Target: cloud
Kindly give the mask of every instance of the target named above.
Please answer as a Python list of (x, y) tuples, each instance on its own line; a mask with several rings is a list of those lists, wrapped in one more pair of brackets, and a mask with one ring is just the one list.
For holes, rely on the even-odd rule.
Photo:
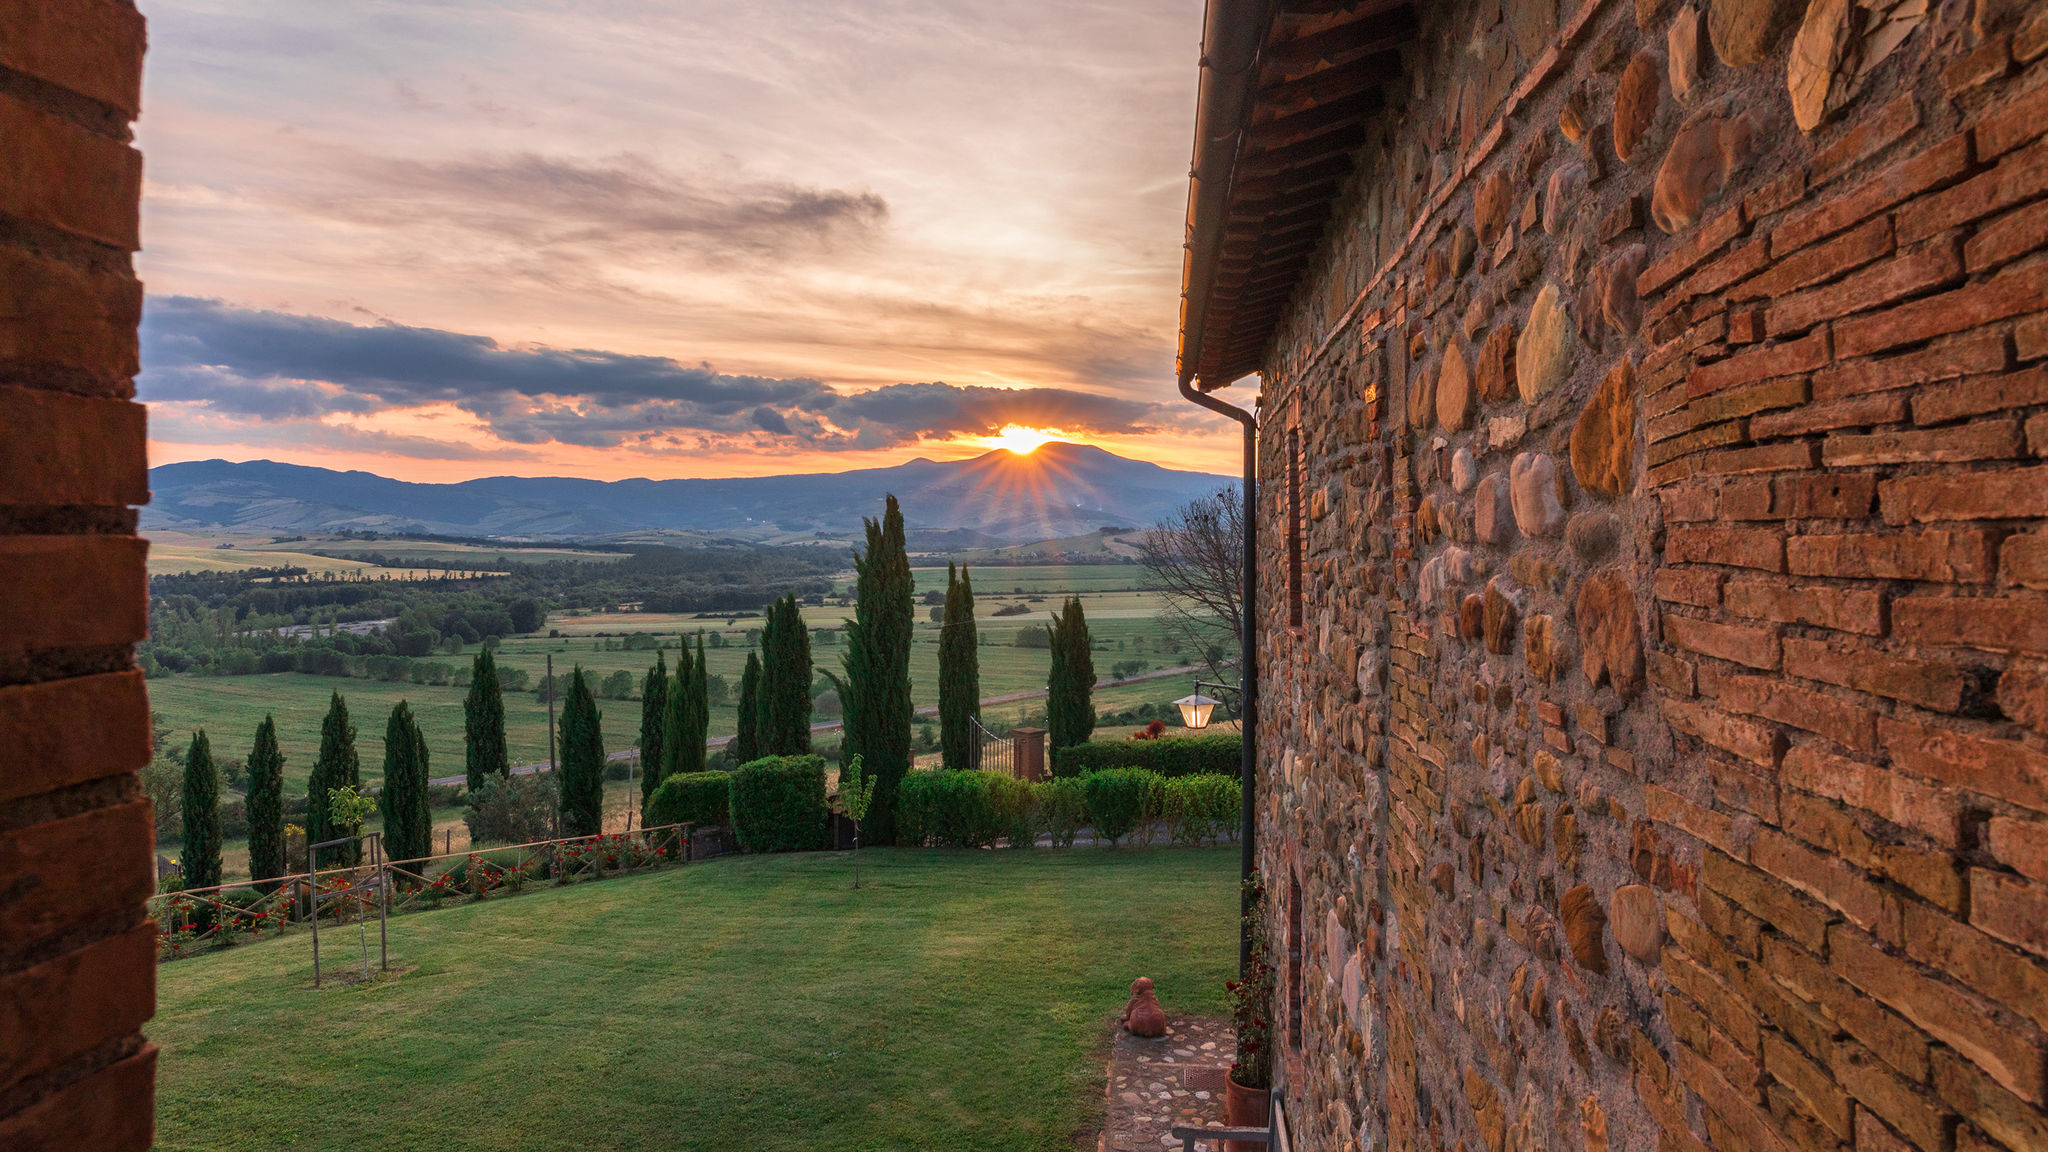
[(547, 247), (688, 249), (704, 254), (753, 259), (815, 251), (870, 234), (888, 221), (888, 202), (874, 193), (805, 187), (791, 182), (746, 180), (720, 174), (677, 174), (631, 152), (595, 162), (523, 152), (429, 161), (380, 157), (360, 161), (346, 190), (301, 195), (304, 205), (335, 217), (381, 227), (451, 225), (502, 240)]
[[(766, 450), (865, 450), (994, 434), (1009, 423), (1061, 429), (1071, 435), (1138, 435), (1178, 422), (1179, 413), (1159, 404), (1054, 387), (1012, 389), (933, 382), (896, 383), (858, 392), (840, 392), (813, 378), (726, 374), (705, 363), (586, 349), (505, 346), (487, 337), (393, 323), (355, 324), (327, 318), (242, 308), (195, 297), (151, 297), (142, 328), (141, 398), (190, 420), (203, 416), (212, 435), (263, 425), (267, 439), (281, 423), (331, 428), (382, 413), (440, 407), (464, 412), (504, 445), (565, 445), (675, 453), (753, 445)], [(415, 456), (444, 441), (406, 436), (381, 450)]]

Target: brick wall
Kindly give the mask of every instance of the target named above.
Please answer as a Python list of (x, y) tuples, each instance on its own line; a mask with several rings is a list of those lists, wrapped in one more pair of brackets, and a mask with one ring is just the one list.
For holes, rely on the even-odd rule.
[(154, 1051), (138, 1032), (154, 1007), (154, 940), (142, 903), (153, 886), (150, 816), (135, 775), (150, 755), (148, 707), (130, 649), (146, 629), (144, 554), (132, 506), (148, 500), (142, 406), (132, 401), (141, 288), (132, 275), (142, 167), (128, 130), (139, 106), (144, 20), (127, 0), (0, 0), (0, 582), (0, 1014), (0, 1147), (15, 1150), (148, 1148), (153, 1134)]
[(2048, 15), (2038, 4), (1869, 0), (1467, 0), (1428, 8), (1405, 78), (1266, 357), (1261, 472), (1285, 476), (1288, 433), (1301, 438), (1302, 625), (1288, 627), (1289, 485), (1263, 485), (1262, 868), (1300, 883), (1299, 906), (1271, 908), (1273, 939), (1300, 918), (1303, 1039), (1287, 1060), (1295, 1127), (1305, 1148), (1970, 1151), (2048, 1149), (2048, 244)]

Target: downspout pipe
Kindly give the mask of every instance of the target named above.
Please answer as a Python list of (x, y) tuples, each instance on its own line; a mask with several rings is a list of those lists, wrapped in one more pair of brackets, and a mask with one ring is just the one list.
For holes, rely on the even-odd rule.
[[(1188, 379), (1179, 381), (1179, 390), (1185, 399), (1239, 422), (1243, 432), (1241, 488), (1244, 526), (1241, 587), (1241, 626), (1240, 677), (1241, 699), (1240, 818), (1241, 880), (1248, 880), (1256, 869), (1255, 836), (1255, 798), (1258, 718), (1259, 713), (1256, 628), (1257, 614), (1257, 421), (1251, 413), (1196, 390)], [(1249, 888), (1241, 885), (1240, 973), (1250, 962), (1251, 935), (1244, 917), (1250, 913)]]
[[(1221, 251), (1232, 177), (1253, 97), (1259, 51), (1274, 13), (1273, 0), (1208, 0), (1205, 12), (1195, 136), (1186, 222), (1178, 388), (1186, 400), (1239, 422), (1243, 431), (1241, 491), (1244, 523), (1240, 670), (1241, 702), (1241, 879), (1248, 880), (1256, 868), (1255, 811), (1258, 706), (1257, 621), (1257, 421), (1252, 413), (1217, 399), (1196, 385), (1209, 297)], [(1240, 974), (1249, 966), (1251, 949), (1249, 886), (1240, 884)]]

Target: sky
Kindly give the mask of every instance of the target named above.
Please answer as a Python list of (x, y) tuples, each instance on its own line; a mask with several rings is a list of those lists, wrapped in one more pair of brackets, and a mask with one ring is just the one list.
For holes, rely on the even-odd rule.
[(152, 460), (274, 459), (438, 482), (486, 475), (721, 476), (843, 469), (980, 454), (1010, 425), (1039, 429), (1173, 467), (1236, 472), (1236, 426), (1180, 402), (1172, 384), (1183, 223), (1202, 0), (822, 3), (796, 0), (153, 0), (140, 146), (145, 153), (142, 398), (150, 404)]

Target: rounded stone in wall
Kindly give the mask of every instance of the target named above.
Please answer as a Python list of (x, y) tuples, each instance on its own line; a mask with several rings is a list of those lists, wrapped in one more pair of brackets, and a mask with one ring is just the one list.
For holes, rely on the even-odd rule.
[(1515, 522), (1522, 534), (1532, 537), (1554, 536), (1563, 526), (1565, 515), (1558, 493), (1558, 476), (1554, 459), (1549, 454), (1525, 452), (1516, 455), (1510, 466), (1510, 493)]
[(1665, 935), (1663, 917), (1655, 891), (1646, 885), (1632, 884), (1617, 888), (1610, 898), (1609, 909), (1610, 924), (1617, 943), (1630, 955), (1647, 965), (1659, 962)]
[(1418, 431), (1427, 428), (1434, 414), (1435, 397), (1433, 369), (1425, 368), (1418, 371), (1409, 384), (1407, 417), (1410, 427)]
[(1462, 494), (1470, 490), (1475, 483), (1476, 465), (1473, 455), (1469, 447), (1460, 446), (1453, 455), (1451, 465), (1451, 482), (1455, 491)]
[(1667, 33), (1667, 51), (1670, 86), (1674, 96), (1681, 101), (1689, 99), (1700, 78), (1703, 27), (1700, 13), (1689, 2), (1680, 9)]
[(1658, 168), (1651, 205), (1651, 218), (1662, 231), (1674, 235), (1696, 223), (1705, 209), (1727, 186), (1734, 174), (1748, 163), (1754, 148), (1757, 126), (1748, 116), (1705, 115), (1681, 128)]
[(1516, 361), (1516, 332), (1510, 324), (1502, 324), (1490, 333), (1479, 354), (1476, 376), (1478, 391), (1482, 400), (1487, 403), (1499, 403), (1513, 399), (1517, 394)]
[(1505, 232), (1511, 205), (1512, 191), (1506, 172), (1498, 170), (1483, 181), (1475, 195), (1474, 208), (1474, 222), (1480, 245), (1491, 248)]
[(1572, 955), (1581, 967), (1596, 973), (1605, 973), (1608, 969), (1604, 948), (1604, 942), (1607, 917), (1589, 886), (1581, 885), (1566, 892), (1560, 901), (1559, 909)]
[(1635, 393), (1632, 362), (1624, 355), (1602, 381), (1575, 424), (1570, 439), (1570, 457), (1578, 484), (1589, 491), (1618, 495), (1627, 491), (1632, 483), (1635, 410)]
[(1603, 560), (1613, 553), (1620, 539), (1621, 525), (1619, 518), (1605, 511), (1594, 510), (1574, 514), (1566, 526), (1566, 539), (1568, 547), (1581, 562), (1590, 564)]
[(1584, 207), (1583, 199), (1587, 186), (1587, 177), (1585, 167), (1578, 163), (1565, 163), (1552, 172), (1546, 186), (1542, 222), (1545, 233), (1556, 236), (1570, 227)]
[(1708, 16), (1708, 33), (1718, 58), (1731, 67), (1748, 67), (1765, 61), (1773, 45), (1798, 11), (1790, 0), (1713, 0)]
[(1624, 699), (1632, 698), (1644, 684), (1644, 662), (1641, 630), (1631, 589), (1620, 571), (1610, 570), (1589, 578), (1582, 586), (1577, 600), (1575, 616), (1579, 631), (1583, 667), (1588, 684), (1597, 688), (1604, 680)]
[(1471, 375), (1463, 353), (1455, 341), (1447, 342), (1443, 361), (1436, 387), (1435, 405), (1438, 421), (1446, 430), (1459, 431), (1468, 426), (1473, 398)]
[(1555, 389), (1568, 376), (1576, 344), (1559, 290), (1554, 283), (1546, 283), (1539, 293), (1515, 346), (1514, 375), (1519, 394), (1526, 403), (1534, 403)]
[(1794, 39), (1787, 66), (1787, 83), (1795, 122), (1802, 131), (1812, 131), (1847, 100), (1849, 84), (1844, 73), (1856, 26), (1861, 22), (1852, 0), (1813, 0), (1807, 7), (1799, 32)]
[(1665, 63), (1655, 52), (1637, 52), (1624, 71), (1616, 90), (1614, 101), (1613, 141), (1617, 156), (1625, 162), (1632, 160), (1655, 123), (1665, 84)]
[(1475, 534), (1483, 544), (1504, 545), (1513, 541), (1516, 529), (1508, 479), (1498, 473), (1492, 473), (1479, 481), (1474, 498)]

